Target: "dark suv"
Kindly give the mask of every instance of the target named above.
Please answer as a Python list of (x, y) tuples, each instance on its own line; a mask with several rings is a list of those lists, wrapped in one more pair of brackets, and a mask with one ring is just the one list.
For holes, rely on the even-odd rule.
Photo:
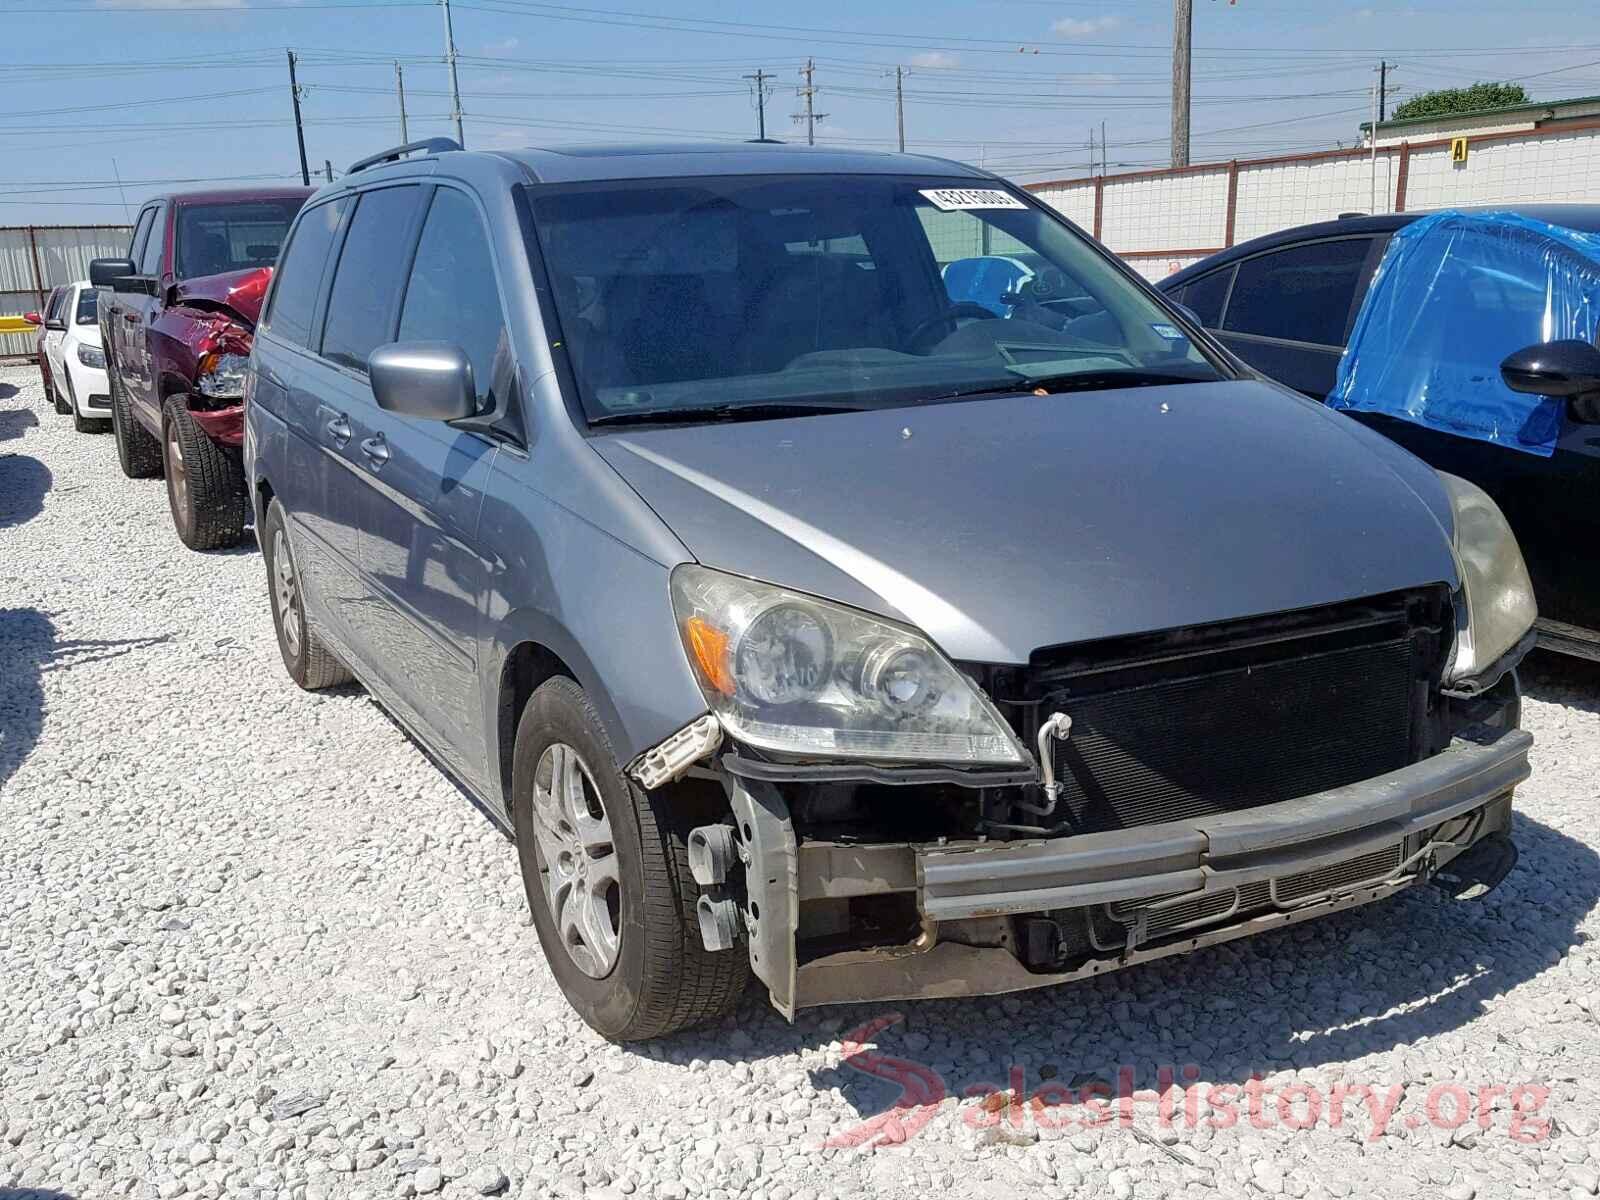
[(174, 525), (183, 543), (195, 550), (235, 545), (243, 534), (249, 507), (239, 460), (243, 421), (243, 377), (255, 321), (284, 235), (310, 188), (274, 188), (181, 193), (151, 200), (140, 210), (126, 259), (97, 259), (91, 265), (91, 281), (102, 290), (100, 321), (112, 402), (112, 421), (120, 463), (129, 478), (165, 476)]
[[(359, 678), (515, 841), (535, 926), (557, 981), (583, 1019), (613, 1039), (655, 1036), (728, 1010), (753, 972), (781, 1011), (848, 1000), (1002, 992), (1075, 979), (1379, 899), (1426, 879), (1461, 897), (1482, 893), (1511, 869), (1511, 791), (1529, 770), (1514, 667), (1530, 641), (1532, 597), (1515, 541), (1483, 493), (1277, 385), (1246, 377), (1205, 334), (1085, 235), (1003, 180), (945, 160), (763, 144), (465, 152), (430, 142), (366, 159), (308, 201), (290, 234), (255, 342), (247, 384), (245, 456), (283, 664), (308, 689)], [(972, 301), (974, 280), (1008, 277), (989, 304)]]

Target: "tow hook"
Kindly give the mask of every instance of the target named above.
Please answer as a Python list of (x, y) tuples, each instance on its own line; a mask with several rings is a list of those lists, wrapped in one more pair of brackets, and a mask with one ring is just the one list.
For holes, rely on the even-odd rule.
[(1455, 900), (1477, 900), (1499, 885), (1516, 864), (1518, 857), (1516, 846), (1505, 832), (1496, 832), (1483, 838), (1433, 873), (1429, 881)]
[(1046, 718), (1039, 728), (1036, 739), (1041, 780), (1040, 788), (1044, 795), (1043, 803), (1037, 805), (1019, 798), (1015, 803), (1018, 808), (1037, 816), (1049, 816), (1054, 813), (1062, 785), (1055, 779), (1052, 742), (1065, 741), (1071, 736), (1072, 720), (1065, 712), (1056, 711)]

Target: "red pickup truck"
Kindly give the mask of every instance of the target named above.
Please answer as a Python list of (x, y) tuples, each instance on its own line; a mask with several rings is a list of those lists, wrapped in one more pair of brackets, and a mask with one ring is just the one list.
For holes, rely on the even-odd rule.
[(102, 292), (99, 309), (118, 455), (125, 474), (135, 479), (165, 475), (174, 525), (183, 544), (199, 551), (233, 545), (241, 539), (250, 509), (241, 464), (244, 372), (267, 284), (287, 229), (311, 189), (297, 187), (181, 193), (152, 199), (140, 211), (126, 258), (93, 260), (89, 278)]

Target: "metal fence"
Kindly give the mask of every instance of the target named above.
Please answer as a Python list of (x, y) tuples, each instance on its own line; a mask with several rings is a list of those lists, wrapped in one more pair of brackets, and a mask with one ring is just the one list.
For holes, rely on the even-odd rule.
[[(49, 292), (58, 285), (87, 279), (90, 259), (123, 255), (130, 243), (131, 227), (124, 225), (79, 225), (75, 226), (28, 226), (0, 227), (0, 315), (15, 316), (27, 311), (42, 309)], [(0, 334), (0, 359), (32, 355), (35, 338), (33, 333)]]
[(1379, 147), (1375, 158), (1369, 149), (1337, 150), (1030, 184), (1029, 189), (1104, 242), (1148, 278), (1156, 280), (1227, 246), (1296, 225), (1331, 219), (1346, 211), (1383, 212), (1538, 202), (1594, 202), (1600, 199), (1600, 121), (1588, 120), (1520, 132), (1488, 134), (1461, 139), (1438, 138)]

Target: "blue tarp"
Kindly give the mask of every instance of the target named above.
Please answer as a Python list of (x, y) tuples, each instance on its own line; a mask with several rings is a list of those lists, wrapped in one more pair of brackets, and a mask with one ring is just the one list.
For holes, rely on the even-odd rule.
[(1446, 211), (1419, 219), (1394, 234), (1359, 312), (1328, 403), (1333, 408), (1386, 414), (1434, 429), (1550, 456), (1561, 429), (1564, 401), (1512, 392), (1501, 379), (1498, 365), (1508, 354), (1532, 344), (1574, 337), (1594, 342), (1600, 318), (1600, 238), (1508, 212), (1472, 213)]
[(1011, 316), (1011, 308), (1001, 302), (1001, 295), (1015, 291), (1035, 274), (1026, 264), (1006, 256), (986, 255), (952, 261), (943, 269), (943, 281), (951, 301), (976, 303), (1003, 318)]

